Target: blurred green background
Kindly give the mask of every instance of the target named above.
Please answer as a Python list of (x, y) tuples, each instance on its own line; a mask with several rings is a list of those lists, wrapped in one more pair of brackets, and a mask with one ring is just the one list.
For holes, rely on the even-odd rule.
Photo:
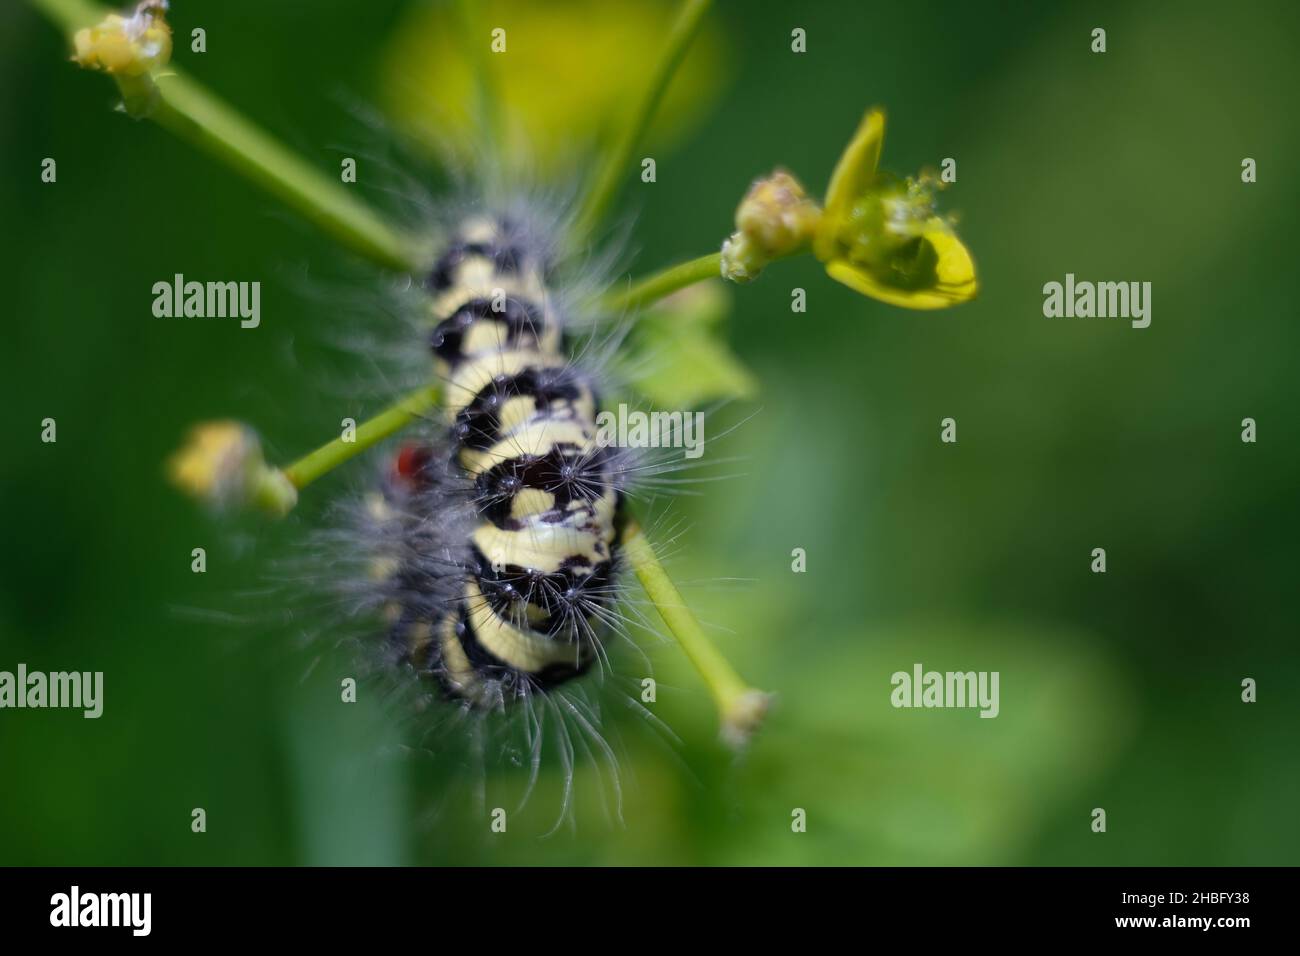
[[(913, 314), (865, 300), (828, 279), (811, 259), (778, 264), (736, 295), (730, 340), (761, 381), (761, 398), (726, 414), (750, 419), (718, 451), (744, 457), (736, 477), (672, 505), (687, 530), (672, 562), (694, 604), (746, 677), (780, 695), (768, 726), (740, 761), (724, 752), (703, 687), (669, 645), (652, 651), (661, 688), (655, 711), (682, 739), (671, 746), (613, 706), (606, 729), (622, 741), (623, 826), (606, 822), (592, 769), (579, 771), (576, 825), (547, 839), (559, 792), (556, 768), (501, 836), (464, 795), (465, 768), (415, 751), (421, 720), (393, 714), (369, 685), (355, 707), (337, 702), (346, 655), (303, 640), (259, 586), (329, 497), (365, 480), (366, 463), (321, 483), (305, 512), (282, 526), (224, 530), (164, 485), (160, 464), (194, 420), (226, 415), (256, 423), (280, 459), (302, 451), (386, 402), (367, 357), (339, 355), (329, 341), (366, 317), (334, 310), (330, 283), (343, 274), (362, 297), (367, 273), (232, 173), (150, 125), (114, 114), (112, 84), (72, 68), (57, 32), (20, 3), (0, 9), (0, 262), (5, 288), (0, 668), (104, 670), (105, 716), (92, 722), (71, 711), (0, 711), (0, 864), (645, 863), (682, 864), (1296, 864), (1300, 851), (1296, 622), (1299, 320), (1295, 295), (1300, 11), (1292, 4), (831, 3), (720, 3), (713, 28), (725, 86), (701, 125), (658, 159), (658, 183), (629, 190), (635, 273), (716, 247), (750, 178), (782, 164), (819, 192), (866, 105), (890, 110), (883, 165), (903, 173), (955, 156), (959, 182), (944, 197), (981, 269), (981, 298), (951, 313)], [(384, 103), (385, 56), (412, 3), (174, 3), (177, 36), (203, 25), (209, 52), (176, 58), (211, 88), (329, 170), (342, 154), (383, 154), (383, 134), (358, 123), (347, 97)], [(262, 281), (262, 328), (152, 318), (150, 286), (172, 275)], [(938, 670), (1000, 670), (1002, 715), (891, 709), (889, 675), (916, 662)], [(1152, 281), (1153, 324), (1043, 318), (1041, 286), (1069, 272), (1083, 279)], [(190, 574), (190, 548), (209, 548), (208, 575)], [(959, 444), (940, 444), (939, 420), (957, 419)], [(1091, 548), (1107, 548), (1109, 572), (1089, 574)], [(1088, 52), (1092, 27), (1108, 29), (1108, 53)], [(790, 313), (791, 287), (808, 289), (808, 313)], [(208, 833), (190, 833), (190, 808), (207, 809)], [(1240, 702), (1241, 678), (1259, 681), (1259, 703)], [(58, 419), (58, 444), (38, 441), (44, 417)], [(58, 159), (57, 185), (38, 181), (45, 156)], [(808, 53), (790, 53), (792, 27), (808, 31)], [(793, 547), (808, 550), (808, 573), (790, 573)], [(1245, 156), (1258, 160), (1259, 183), (1240, 183)], [(1245, 416), (1259, 422), (1258, 444), (1239, 441)], [(1108, 833), (1090, 832), (1092, 808), (1107, 809)], [(790, 832), (794, 807), (807, 810), (807, 833)], [(487, 783), (509, 789), (519, 776), (499, 771)]]

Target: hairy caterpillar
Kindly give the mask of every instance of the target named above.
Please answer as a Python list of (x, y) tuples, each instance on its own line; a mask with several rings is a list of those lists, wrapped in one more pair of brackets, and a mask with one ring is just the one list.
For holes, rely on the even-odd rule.
[(392, 593), (388, 606), (393, 657), (437, 682), (446, 694), (482, 708), (499, 707), (582, 674), (601, 651), (602, 636), (612, 603), (622, 499), (617, 454), (597, 442), (595, 419), (597, 400), (591, 379), (562, 355), (563, 321), (559, 299), (548, 290), (548, 252), (529, 241), (529, 231), (499, 216), (481, 215), (461, 222), (427, 279), (432, 324), (428, 342), (440, 378), (446, 383), (446, 442), (406, 444), (398, 455), (385, 493), (372, 496), (370, 512), (395, 542), (386, 566), (378, 569)]

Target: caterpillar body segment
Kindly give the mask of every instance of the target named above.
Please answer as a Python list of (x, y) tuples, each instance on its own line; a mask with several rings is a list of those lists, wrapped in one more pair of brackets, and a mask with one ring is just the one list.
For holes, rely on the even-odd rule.
[(372, 518), (385, 526), (394, 545), (377, 571), (388, 583), (391, 650), (399, 661), (436, 680), (448, 695), (480, 707), (497, 707), (582, 674), (603, 654), (604, 622), (612, 617), (623, 504), (621, 469), (614, 450), (597, 443), (597, 398), (590, 376), (573, 366), (564, 351), (564, 317), (548, 287), (549, 262), (507, 220), (481, 216), (461, 224), (429, 274), (430, 316), (429, 347), (445, 393), (443, 440), (404, 446), (383, 492), (372, 500)]

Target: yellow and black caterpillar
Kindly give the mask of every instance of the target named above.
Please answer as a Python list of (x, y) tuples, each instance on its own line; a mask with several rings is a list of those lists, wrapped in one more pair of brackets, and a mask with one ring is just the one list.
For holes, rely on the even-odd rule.
[(623, 496), (619, 455), (597, 441), (595, 390), (590, 377), (573, 366), (565, 355), (563, 308), (547, 286), (551, 263), (523, 228), (506, 217), (478, 216), (460, 222), (426, 280), (433, 326), (427, 340), (445, 390), (445, 439), (402, 446), (382, 494), (371, 497), (371, 517), (383, 527), (384, 557), (377, 571), (387, 593), (390, 658), (437, 682), (446, 694), (478, 707), (497, 708), (581, 674), (602, 654), (602, 639), (614, 612), (618, 538)]

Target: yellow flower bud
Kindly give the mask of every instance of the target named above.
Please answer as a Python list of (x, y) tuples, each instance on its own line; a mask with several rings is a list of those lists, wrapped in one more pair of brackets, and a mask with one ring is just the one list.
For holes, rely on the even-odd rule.
[(778, 169), (769, 176), (756, 180), (737, 208), (736, 223), (738, 230), (724, 243), (722, 251), (722, 275), (733, 281), (742, 282), (752, 280), (770, 260), (794, 253), (808, 244), (815, 234), (822, 213), (816, 203), (809, 199), (800, 183), (786, 171)]
[(198, 424), (191, 432), (189, 443), (168, 461), (169, 477), (175, 485), (199, 500), (219, 510), (251, 504), (278, 516), (285, 514), (296, 505), (297, 491), (281, 470), (265, 463), (257, 435), (249, 428), (238, 422), (226, 420)]
[(74, 61), (87, 69), (98, 69), (119, 77), (138, 77), (166, 64), (170, 59), (172, 48), (171, 29), (162, 16), (167, 6), (166, 0), (143, 0), (129, 16), (110, 14), (97, 25), (79, 30), (74, 37)]
[(736, 224), (739, 230), (749, 237), (772, 258), (792, 253), (810, 240), (820, 218), (820, 211), (815, 202), (808, 198), (801, 184), (788, 172), (778, 169), (772, 175), (755, 181), (737, 209)]

